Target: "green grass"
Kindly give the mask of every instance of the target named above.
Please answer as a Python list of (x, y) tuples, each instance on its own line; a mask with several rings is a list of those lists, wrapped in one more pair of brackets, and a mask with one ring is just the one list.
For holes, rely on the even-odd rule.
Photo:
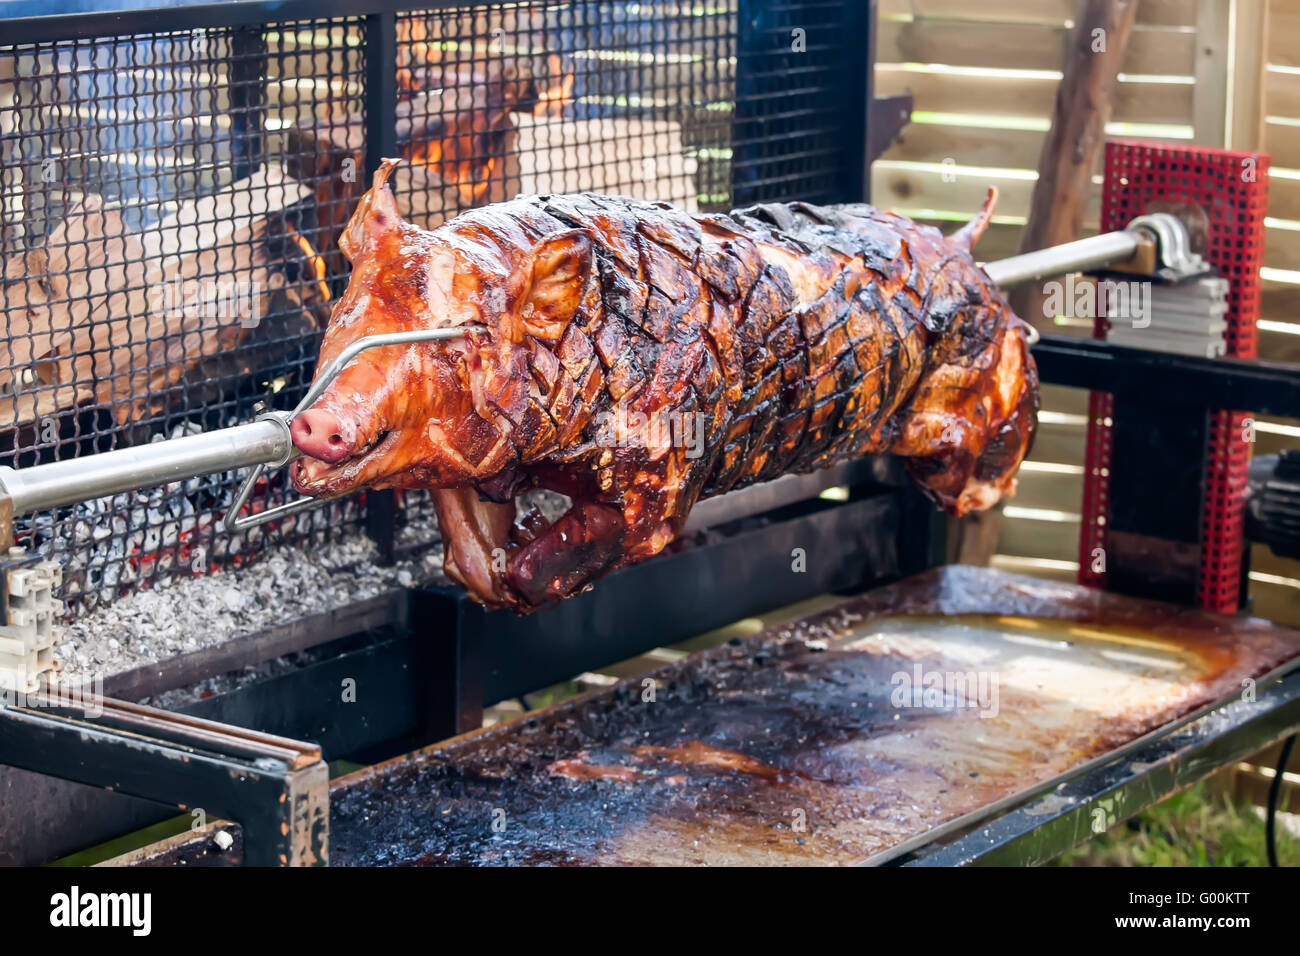
[[(1267, 864), (1263, 819), (1250, 804), (1237, 803), (1203, 783), (1174, 796), (1058, 858), (1050, 866), (1261, 866)], [(1284, 866), (1300, 866), (1300, 841), (1279, 823), (1277, 837), (1279, 863)]]

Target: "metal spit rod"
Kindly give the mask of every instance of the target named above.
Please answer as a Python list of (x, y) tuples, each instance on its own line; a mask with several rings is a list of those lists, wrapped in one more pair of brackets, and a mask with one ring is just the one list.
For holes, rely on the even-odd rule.
[(1086, 271), (1126, 260), (1132, 257), (1138, 249), (1141, 237), (1136, 230), (1125, 230), (1102, 234), (988, 263), (984, 265), (984, 270), (997, 287), (1004, 289), (1053, 276), (1079, 271)]
[[(243, 505), (254, 482), (266, 466), (279, 467), (297, 456), (288, 426), (294, 417), (312, 404), (358, 354), (372, 348), (461, 337), (466, 330), (461, 327), (367, 336), (349, 345), (316, 379), (296, 408), (290, 412), (278, 411), (265, 414), (253, 422), (214, 431), (20, 469), (0, 466), (0, 489), (13, 500), (13, 514), (18, 515), (248, 466), (255, 468), (234, 511)], [(295, 511), (316, 502), (310, 498)]]
[[(454, 328), (367, 336), (350, 345), (318, 378), (293, 412), (272, 412), (249, 424), (21, 469), (0, 466), (0, 491), (12, 499), (15, 516), (242, 467), (255, 467), (237, 496), (224, 525), (234, 531), (316, 505), (316, 499), (304, 499), (245, 518), (237, 517), (266, 466), (279, 467), (297, 455), (289, 433), (289, 422), (314, 401), (353, 358), (370, 348), (463, 336), (463, 329)], [(984, 269), (997, 286), (1004, 288), (1034, 280), (1119, 263), (1133, 256), (1142, 237), (1135, 229), (1108, 233), (986, 264)]]
[(18, 515), (227, 470), (281, 460), (287, 455), (285, 427), (268, 420), (260, 420), (214, 431), (20, 469), (0, 467), (0, 484), (13, 501), (14, 515)]

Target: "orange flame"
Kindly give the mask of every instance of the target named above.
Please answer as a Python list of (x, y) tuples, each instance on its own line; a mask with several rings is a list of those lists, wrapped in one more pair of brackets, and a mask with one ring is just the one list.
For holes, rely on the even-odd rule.
[(322, 302), (328, 303), (332, 297), (326, 280), (327, 274), (327, 264), (307, 238), (301, 234), (291, 226), (285, 226), (288, 230), (287, 236), (296, 244), (303, 253), (306, 261), (314, 274)]
[(572, 100), (572, 94), (575, 76), (572, 70), (563, 71), (563, 63), (558, 55), (550, 54), (548, 60), (551, 68), (548, 72), (553, 76), (558, 73), (560, 78), (549, 87), (539, 90), (537, 100), (532, 112), (534, 116), (541, 117), (545, 116), (558, 117), (562, 115), (563, 107)]
[[(519, 75), (510, 62), (501, 76), (486, 80), (500, 96), (501, 101), (488, 106), (479, 105), (442, 117), (445, 125), (438, 136), (412, 142), (403, 149), (404, 159), (432, 170), (444, 184), (455, 187), (463, 205), (476, 205), (489, 191), (489, 182), (501, 159), (500, 134), (512, 127), (510, 112), (529, 110), (536, 117), (561, 116), (565, 105), (572, 101), (575, 77), (573, 69), (565, 69), (563, 58), (553, 53), (546, 56), (546, 74), (528, 79)], [(399, 71), (398, 84), (401, 89), (414, 93), (429, 84), (449, 83), (449, 73), (438, 71), (440, 56), (436, 46), (420, 43), (423, 33), (415, 30), (408, 51), (413, 60), (427, 62), (431, 68), (428, 72), (408, 67)]]

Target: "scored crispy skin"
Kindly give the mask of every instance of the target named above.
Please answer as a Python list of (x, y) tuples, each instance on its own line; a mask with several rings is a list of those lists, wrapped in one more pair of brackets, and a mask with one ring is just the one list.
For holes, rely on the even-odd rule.
[[(817, 207), (799, 203), (757, 206), (728, 215), (691, 215), (665, 204), (599, 195), (529, 196), (467, 212), (429, 233), (401, 222), (385, 181), (393, 165), (383, 166), (340, 242), (355, 269), (321, 347), (321, 366), (362, 334), (434, 326), (465, 326), (463, 340), (364, 352), (316, 403), (336, 414), (357, 453), (339, 465), (302, 459), (294, 480), (306, 494), (332, 495), (362, 487), (433, 488), (443, 530), (448, 572), (484, 603), (524, 611), (572, 595), (606, 572), (657, 553), (677, 535), (697, 499), (869, 453), (896, 452), (929, 496), (954, 515), (989, 506), (1014, 490), (1014, 475), (1032, 440), (1039, 388), (1023, 325), (970, 255), (970, 245), (987, 224), (995, 194), (975, 221), (952, 236), (864, 205)], [(573, 510), (549, 527), (538, 515), (514, 526), (514, 496), (539, 485), (573, 497)]]

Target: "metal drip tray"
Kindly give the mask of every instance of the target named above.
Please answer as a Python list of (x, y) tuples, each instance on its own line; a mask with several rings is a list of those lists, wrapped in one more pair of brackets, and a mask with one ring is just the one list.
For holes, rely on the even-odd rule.
[(331, 862), (336, 865), (724, 864), (838, 864), (880, 862), (1007, 808), (1247, 690), (1300, 654), (1300, 633), (1255, 620), (1231, 618), (975, 568), (948, 567), (852, 599), (823, 614), (684, 659), (660, 670), (351, 775), (333, 784), (331, 800)]

